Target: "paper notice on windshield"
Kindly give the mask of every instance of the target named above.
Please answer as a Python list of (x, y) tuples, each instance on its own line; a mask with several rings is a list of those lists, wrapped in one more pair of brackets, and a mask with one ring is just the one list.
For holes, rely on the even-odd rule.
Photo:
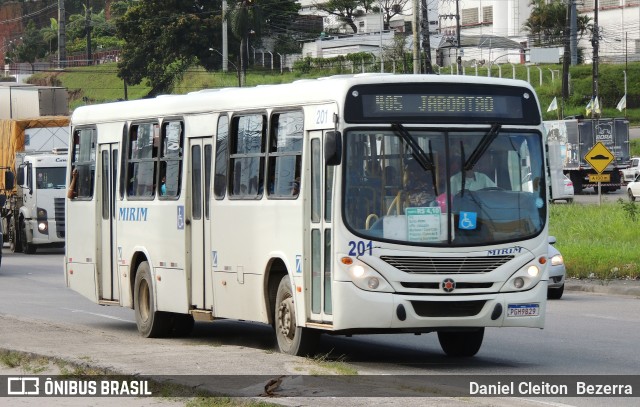
[(419, 207), (415, 208), (407, 208), (405, 211), (407, 222), (408, 241), (423, 242), (430, 242), (442, 240), (441, 235), (443, 228), (443, 219), (440, 207)]

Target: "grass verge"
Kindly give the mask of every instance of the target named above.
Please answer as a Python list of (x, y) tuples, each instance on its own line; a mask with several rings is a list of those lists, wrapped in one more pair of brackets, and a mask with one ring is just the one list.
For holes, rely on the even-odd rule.
[(563, 254), (568, 277), (581, 278), (593, 278), (606, 280), (615, 279), (640, 279), (640, 258), (637, 247), (640, 240), (640, 208), (637, 204), (620, 200), (615, 203), (604, 203), (600, 205), (550, 205), (550, 234), (557, 238), (556, 248)]

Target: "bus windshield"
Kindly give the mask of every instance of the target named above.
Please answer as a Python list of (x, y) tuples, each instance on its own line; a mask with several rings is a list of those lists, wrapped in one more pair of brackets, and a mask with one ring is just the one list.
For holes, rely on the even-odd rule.
[(358, 129), (345, 132), (344, 207), (344, 219), (348, 228), (363, 238), (421, 245), (460, 246), (478, 246), (522, 240), (539, 234), (544, 228), (546, 216), (546, 193), (541, 138), (538, 132), (506, 130), (497, 125), (470, 130), (434, 129), (413, 129), (396, 125), (386, 129)]

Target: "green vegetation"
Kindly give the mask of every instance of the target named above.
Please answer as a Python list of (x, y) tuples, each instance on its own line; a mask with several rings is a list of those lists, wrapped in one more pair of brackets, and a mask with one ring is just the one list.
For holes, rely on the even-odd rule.
[[(30, 81), (35, 84), (63, 86), (69, 89), (71, 99), (70, 104), (71, 109), (83, 104), (101, 103), (125, 99), (124, 82), (117, 77), (117, 67), (114, 62), (91, 67), (69, 68), (61, 72), (36, 74)], [(305, 59), (298, 62), (293, 72), (273, 70), (254, 66), (247, 72), (246, 81), (247, 86), (266, 84), (288, 83), (299, 79), (308, 79), (337, 74), (357, 73), (363, 71), (374, 72), (380, 68), (369, 54), (361, 56), (360, 61), (356, 54), (347, 58), (338, 58), (320, 63), (313, 59)], [(558, 97), (558, 104), (561, 105), (561, 65), (527, 66), (521, 65), (501, 64), (499, 70), (497, 65), (478, 68), (478, 76), (487, 76), (508, 78), (512, 78), (515, 69), (515, 78), (531, 82), (538, 95), (545, 121), (559, 118), (559, 111), (546, 112), (554, 97)], [(608, 65), (602, 64), (600, 68), (600, 104), (602, 108), (602, 117), (622, 117), (626, 114), (631, 123), (636, 125), (640, 124), (640, 81), (628, 81), (627, 110), (620, 112), (615, 107), (624, 93), (624, 65)], [(181, 80), (175, 85), (173, 93), (182, 94), (203, 89), (238, 86), (238, 74), (231, 65), (228, 73), (219, 71), (207, 72), (204, 68), (194, 67), (187, 70)], [(585, 114), (585, 108), (591, 97), (591, 65), (580, 65), (571, 68), (571, 95), (564, 109), (564, 116)], [(131, 100), (147, 96), (151, 90), (148, 85), (127, 86), (127, 97)], [(628, 63), (627, 78), (640, 77), (640, 63)], [(455, 73), (455, 67), (436, 68), (436, 72), (443, 74)], [(476, 69), (472, 67), (465, 67), (465, 75), (475, 75)], [(399, 64), (395, 72), (402, 72)], [(540, 73), (542, 73), (542, 86), (540, 86)]]
[(638, 256), (638, 239), (640, 235), (640, 221), (638, 204), (620, 200), (616, 203), (604, 203), (600, 205), (551, 205), (550, 214), (550, 234), (557, 238), (556, 246), (563, 255), (567, 271), (567, 277), (581, 278), (614, 279), (640, 279), (640, 256)]

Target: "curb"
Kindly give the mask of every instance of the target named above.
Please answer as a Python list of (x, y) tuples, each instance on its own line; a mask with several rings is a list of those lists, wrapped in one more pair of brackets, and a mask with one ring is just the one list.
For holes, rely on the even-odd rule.
[(589, 281), (575, 280), (576, 281), (568, 280), (565, 283), (565, 290), (570, 291), (577, 291), (601, 294), (633, 296), (640, 297), (640, 281), (634, 280), (625, 281), (623, 280), (619, 281), (593, 280)]

